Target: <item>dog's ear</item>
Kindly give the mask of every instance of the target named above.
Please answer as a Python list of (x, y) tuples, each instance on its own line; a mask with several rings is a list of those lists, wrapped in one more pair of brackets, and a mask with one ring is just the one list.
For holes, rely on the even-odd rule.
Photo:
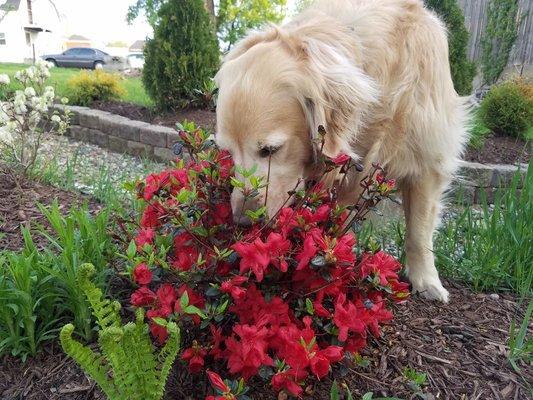
[(379, 95), (375, 82), (357, 66), (354, 59), (355, 55), (350, 53), (349, 49), (343, 48), (341, 39), (336, 43), (330, 43), (322, 40), (310, 38), (304, 38), (299, 45), (299, 57), (303, 64), (305, 79), (299, 82), (300, 101), (304, 110), (312, 137), (316, 138), (319, 126), (323, 126), (327, 132), (323, 152), (329, 156), (335, 156), (342, 152), (348, 154), (352, 153), (350, 144), (354, 141), (358, 127), (363, 121), (363, 117), (377, 100)]

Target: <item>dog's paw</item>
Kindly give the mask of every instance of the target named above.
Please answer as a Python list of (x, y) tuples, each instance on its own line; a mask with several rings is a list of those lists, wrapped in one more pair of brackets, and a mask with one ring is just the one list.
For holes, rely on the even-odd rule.
[(413, 293), (418, 293), (425, 298), (431, 300), (437, 300), (446, 303), (449, 301), (449, 293), (443, 286), (439, 278), (437, 277), (424, 277), (422, 278), (410, 278)]

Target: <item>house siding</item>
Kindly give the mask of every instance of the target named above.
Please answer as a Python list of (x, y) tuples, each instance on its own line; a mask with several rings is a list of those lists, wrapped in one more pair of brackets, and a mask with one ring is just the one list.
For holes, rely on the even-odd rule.
[[(0, 24), (0, 33), (5, 33), (6, 45), (0, 45), (0, 62), (12, 62), (17, 63), (30, 62), (33, 57), (33, 47), (27, 43), (26, 34), (24, 27), (29, 25), (27, 1), (21, 1), (18, 10), (8, 12)], [(35, 54), (37, 58), (44, 54), (58, 52), (62, 50), (63, 27), (52, 6), (48, 2), (38, 1), (32, 4), (33, 25), (43, 27), (52, 31), (51, 33), (43, 32), (38, 34), (34, 41), (35, 49)]]

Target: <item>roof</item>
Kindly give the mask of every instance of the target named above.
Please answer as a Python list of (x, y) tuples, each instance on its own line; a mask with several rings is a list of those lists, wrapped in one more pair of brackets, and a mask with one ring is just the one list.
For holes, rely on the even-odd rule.
[(145, 45), (145, 41), (143, 40), (138, 40), (134, 42), (129, 48), (130, 51), (137, 50), (143, 50)]
[[(4, 4), (0, 5), (0, 10), (7, 11), (17, 11), (19, 8), (21, 0), (5, 0)], [(0, 0), (1, 3), (3, 1), (1, 0)]]
[(83, 36), (79, 35), (72, 35), (67, 39), (71, 40), (82, 41), (89, 41), (91, 40)]

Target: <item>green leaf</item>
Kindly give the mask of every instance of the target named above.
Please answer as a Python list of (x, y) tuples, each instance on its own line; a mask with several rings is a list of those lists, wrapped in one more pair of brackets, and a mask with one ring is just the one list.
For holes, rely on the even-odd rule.
[(233, 177), (231, 177), (230, 180), (232, 186), (236, 188), (244, 189), (245, 187), (245, 183)]
[(330, 395), (330, 400), (340, 400), (340, 396), (338, 384), (336, 380), (334, 380), (334, 381), (331, 388)]
[(188, 293), (186, 290), (181, 297), (180, 300), (180, 305), (181, 309), (185, 312), (185, 309), (188, 307), (189, 303), (189, 298)]
[(158, 325), (165, 327), (168, 325), (168, 321), (164, 319), (159, 317), (154, 317), (156, 318), (152, 318), (152, 321), (156, 323)]
[(193, 315), (197, 315), (204, 319), (207, 318), (204, 312), (197, 307), (192, 305), (190, 305), (181, 309), (187, 314)]
[(218, 306), (216, 312), (219, 314), (221, 314), (225, 312), (226, 311), (229, 304), (229, 300), (228, 298), (225, 302)]
[(126, 252), (128, 259), (132, 260), (135, 256), (137, 251), (137, 247), (135, 242), (136, 241), (132, 240), (129, 245)]
[(306, 309), (308, 314), (313, 315), (314, 315), (314, 307), (312, 302), (311, 299), (307, 298), (306, 299)]

